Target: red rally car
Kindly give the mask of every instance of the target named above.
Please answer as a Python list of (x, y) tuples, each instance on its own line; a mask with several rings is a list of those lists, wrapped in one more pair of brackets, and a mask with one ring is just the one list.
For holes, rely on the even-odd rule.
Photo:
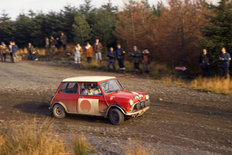
[(51, 99), (49, 108), (53, 114), (57, 118), (64, 118), (66, 115), (66, 113), (71, 114), (80, 114), (98, 116), (102, 116), (109, 119), (111, 123), (115, 125), (119, 124), (123, 122), (125, 117), (134, 117), (142, 115), (146, 111), (148, 110), (150, 106), (149, 95), (141, 92), (129, 91), (124, 90), (122, 86), (116, 77), (102, 76), (82, 76), (78, 77), (75, 77), (64, 79), (59, 86), (56, 93)]

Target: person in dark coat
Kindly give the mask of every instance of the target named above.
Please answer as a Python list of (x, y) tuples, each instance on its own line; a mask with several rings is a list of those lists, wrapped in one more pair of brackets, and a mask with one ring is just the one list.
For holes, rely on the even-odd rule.
[(142, 58), (143, 68), (144, 72), (148, 74), (150, 71), (149, 65), (151, 60), (150, 53), (148, 49), (146, 48), (145, 48), (142, 53)]
[(118, 59), (118, 64), (121, 72), (125, 73), (126, 68), (125, 68), (124, 64), (124, 60), (125, 54), (126, 53), (124, 49), (120, 47), (122, 46), (119, 44), (117, 45), (116, 56), (117, 61)]
[(11, 41), (11, 46), (12, 58), (11, 59), (13, 63), (15, 63), (19, 60), (16, 59), (18, 59), (17, 54), (18, 49), (19, 49), (17, 45), (16, 45), (14, 41), (12, 43)]
[(28, 53), (28, 60), (32, 60), (32, 56), (34, 48), (32, 44), (30, 43), (28, 43), (27, 51)]
[(108, 57), (108, 64), (107, 67), (109, 72), (110, 70), (110, 66), (111, 64), (114, 72), (116, 71), (115, 68), (115, 62), (116, 54), (113, 47), (110, 47), (110, 49), (107, 55)]
[(141, 56), (142, 56), (140, 51), (138, 50), (137, 46), (133, 46), (133, 49), (130, 55), (133, 57), (134, 68), (136, 73), (140, 72), (139, 63), (140, 65), (141, 60)]
[(219, 58), (220, 62), (220, 69), (221, 77), (227, 77), (230, 63), (231, 59), (231, 57), (229, 53), (225, 51), (227, 50), (225, 48), (224, 46), (221, 50), (221, 53)]
[(52, 53), (54, 56), (56, 52), (56, 39), (52, 36), (51, 35), (50, 42)]
[(208, 50), (204, 49), (203, 50), (199, 58), (199, 63), (202, 70), (202, 77), (210, 77), (210, 68), (211, 62), (212, 60), (210, 54), (206, 51)]
[(58, 50), (59, 50), (62, 44), (62, 43), (59, 37), (57, 37), (56, 40), (56, 45), (55, 45)]
[(61, 35), (60, 39), (64, 50), (66, 50), (66, 46), (67, 42), (68, 39), (66, 35), (62, 32)]

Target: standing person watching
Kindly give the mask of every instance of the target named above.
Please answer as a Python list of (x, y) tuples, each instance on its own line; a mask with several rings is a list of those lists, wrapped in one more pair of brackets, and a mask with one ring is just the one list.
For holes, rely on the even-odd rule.
[(210, 68), (211, 62), (212, 60), (210, 55), (207, 51), (207, 49), (203, 49), (201, 54), (199, 58), (199, 63), (202, 70), (202, 77), (210, 77)]
[(102, 45), (99, 41), (99, 39), (96, 39), (96, 43), (95, 41), (93, 48), (95, 53), (96, 61), (99, 61), (101, 64), (102, 58), (102, 54), (101, 56), (103, 46)]
[(58, 37), (56, 37), (56, 45), (55, 45), (58, 50), (60, 49), (62, 43), (61, 42), (60, 38)]
[(91, 63), (92, 60), (93, 48), (88, 41), (86, 47), (85, 45), (86, 52), (87, 62), (90, 63)]
[(12, 59), (13, 61), (11, 62), (15, 63), (19, 60), (17, 60), (17, 55), (18, 47), (13, 40), (12, 44), (12, 48), (11, 46), (12, 50)]
[(52, 55), (55, 55), (56, 49), (56, 41), (52, 35), (50, 41), (52, 51)]
[(9, 44), (9, 50), (11, 62), (13, 62), (13, 58), (12, 49), (12, 41), (10, 41)]
[(66, 35), (65, 35), (63, 31), (61, 34), (61, 37), (60, 37), (62, 45), (64, 50), (66, 50), (67, 39), (68, 39)]
[(220, 57), (219, 56), (220, 64), (220, 71), (221, 77), (223, 77), (227, 78), (229, 67), (231, 59), (231, 57), (229, 53), (227, 53), (225, 47), (222, 47)]
[(6, 62), (6, 55), (8, 51), (8, 49), (5, 43), (3, 42), (2, 42), (0, 50), (1, 56), (1, 60), (2, 62)]
[(115, 68), (115, 60), (116, 54), (113, 47), (110, 47), (110, 49), (107, 55), (108, 57), (108, 64), (107, 67), (109, 72), (110, 70), (110, 66), (111, 64), (114, 72), (116, 71)]
[(45, 42), (46, 53), (48, 56), (50, 47), (50, 42), (48, 37), (46, 37)]
[(2, 47), (2, 43), (0, 46), (0, 56), (2, 63), (3, 61), (3, 56)]
[(28, 53), (28, 60), (32, 60), (33, 51), (34, 49), (33, 45), (29, 42), (28, 45), (27, 49)]
[(124, 60), (125, 54), (126, 53), (124, 49), (122, 49), (120, 44), (118, 44), (117, 46), (116, 55), (116, 59), (117, 57), (119, 67), (121, 72), (124, 73), (125, 73), (126, 68), (125, 68), (124, 64)]
[(133, 46), (133, 51), (132, 49), (131, 56), (133, 57), (133, 61), (134, 65), (135, 73), (139, 73), (140, 71), (139, 65), (141, 60), (141, 53), (138, 49), (137, 46)]
[(79, 43), (74, 47), (74, 53), (75, 51), (74, 56), (74, 63), (76, 64), (80, 64), (81, 62), (81, 60), (82, 48)]
[(150, 71), (149, 65), (151, 60), (150, 59), (150, 53), (148, 49), (146, 48), (145, 48), (142, 53), (142, 58), (143, 68), (146, 74), (147, 72), (147, 75)]

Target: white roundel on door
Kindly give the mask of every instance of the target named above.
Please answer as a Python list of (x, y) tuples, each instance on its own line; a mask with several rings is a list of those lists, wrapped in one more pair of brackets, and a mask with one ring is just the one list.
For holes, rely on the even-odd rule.
[(94, 99), (80, 98), (82, 99), (78, 99), (78, 113), (83, 114), (95, 115), (99, 115), (99, 101), (98, 99)]

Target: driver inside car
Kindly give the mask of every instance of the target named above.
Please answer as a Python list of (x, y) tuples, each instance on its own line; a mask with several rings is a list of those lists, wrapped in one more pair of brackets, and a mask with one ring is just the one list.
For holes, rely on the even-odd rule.
[(93, 94), (96, 95), (102, 95), (101, 91), (98, 85), (97, 84), (95, 88), (93, 88)]
[(93, 90), (90, 84), (89, 85), (85, 84), (84, 86), (85, 88), (81, 91), (81, 95), (93, 95)]

